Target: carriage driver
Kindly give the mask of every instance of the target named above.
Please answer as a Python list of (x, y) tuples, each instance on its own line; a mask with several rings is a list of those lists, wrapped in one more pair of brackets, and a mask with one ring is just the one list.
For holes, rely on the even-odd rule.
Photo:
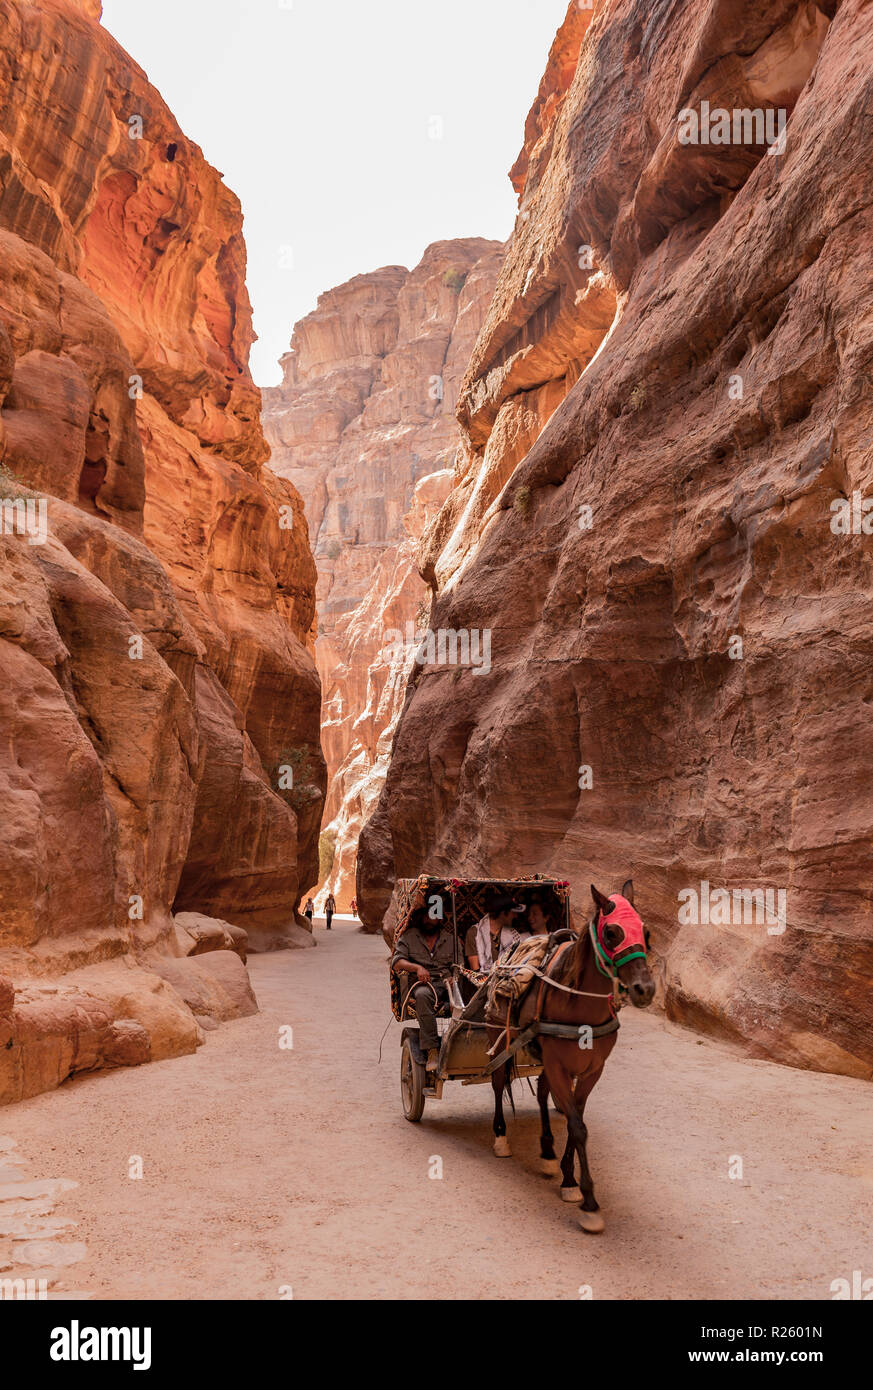
[(452, 931), (443, 930), (442, 912), (436, 913), (433, 908), (421, 907), (412, 914), (409, 925), (397, 942), (392, 962), (394, 970), (415, 976), (418, 982), (411, 989), (415, 1011), (420, 1027), (420, 1046), (427, 1055), (427, 1071), (437, 1071), (439, 1059), (439, 1036), (436, 1018), (437, 1008), (449, 999), (445, 981), (450, 978), (454, 959), (454, 939)]

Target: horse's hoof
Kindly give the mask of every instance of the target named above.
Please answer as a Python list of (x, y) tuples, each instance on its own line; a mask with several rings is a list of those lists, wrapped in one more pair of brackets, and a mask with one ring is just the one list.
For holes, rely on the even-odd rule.
[(562, 1187), (560, 1192), (561, 1200), (568, 1203), (580, 1203), (583, 1199), (581, 1191), (578, 1187)]
[(605, 1228), (605, 1223), (601, 1212), (597, 1211), (592, 1212), (584, 1210), (580, 1210), (578, 1214), (579, 1224), (582, 1230), (590, 1234), (599, 1234), (603, 1232)]
[(560, 1162), (556, 1159), (539, 1158), (538, 1163), (538, 1169), (542, 1176), (549, 1178), (560, 1172)]
[(499, 1157), (507, 1157), (511, 1156), (511, 1149), (508, 1139), (504, 1136), (497, 1136), (494, 1141), (494, 1154)]

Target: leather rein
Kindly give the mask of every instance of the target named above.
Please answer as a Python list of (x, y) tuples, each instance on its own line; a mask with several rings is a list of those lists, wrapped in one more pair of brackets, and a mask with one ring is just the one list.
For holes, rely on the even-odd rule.
[[(551, 975), (535, 968), (533, 972), (542, 982), (538, 996), (537, 1011), (538, 1017), (544, 988), (548, 986), (577, 997), (606, 998), (614, 997), (614, 988), (617, 985), (622, 988), (618, 975), (619, 966), (614, 963), (602, 948), (598, 939), (596, 929), (600, 915), (599, 911), (587, 926), (594, 954), (595, 963), (600, 973), (610, 979), (613, 989), (606, 993), (578, 990), (567, 986), (554, 979)], [(563, 942), (547, 964), (551, 969), (561, 958), (567, 949), (578, 945), (578, 937), (576, 942)], [(619, 964), (623, 966), (629, 960), (644, 956), (644, 952), (636, 951), (623, 958)], [(602, 968), (601, 959), (606, 963), (607, 969)]]
[[(580, 1027), (591, 1028), (591, 1038), (599, 1038), (616, 1032), (620, 1026), (615, 1005), (614, 991), (604, 992), (583, 991), (564, 985), (542, 970), (534, 968), (533, 973), (540, 981), (534, 1016), (523, 1032), (511, 1024), (512, 1000), (508, 1001), (506, 1023), (497, 1040), (489, 1051), (491, 1058), (503, 1045), (503, 1051), (491, 1064), (489, 1071), (493, 1071), (514, 1053), (524, 1041), (539, 1035), (576, 1039), (580, 1036)], [(601, 1024), (558, 1024), (541, 1021), (543, 998), (546, 988), (553, 988), (572, 996), (609, 1000), (610, 1018)], [(569, 951), (579, 946), (578, 938), (574, 941), (563, 941), (547, 963), (548, 969), (552, 969)], [(589, 925), (592, 943), (596, 942), (596, 917)], [(514, 1043), (509, 1042), (513, 1032), (518, 1034)], [(617, 972), (613, 976), (614, 985), (618, 983)]]
[[(610, 1019), (603, 1025), (588, 1025), (596, 1028), (618, 1026), (618, 1020), (615, 1005), (615, 986), (618, 982), (617, 970), (612, 976), (613, 988), (607, 992), (584, 991), (567, 986), (558, 981), (549, 973), (537, 969), (533, 971), (540, 981), (533, 1021), (539, 1025), (541, 1021), (545, 990), (550, 987), (572, 996), (609, 1000)], [(575, 942), (569, 941), (561, 943), (547, 966), (549, 972), (565, 957), (567, 952), (578, 947), (579, 943), (578, 938)], [(598, 965), (596, 950), (596, 927), (597, 915), (589, 924), (589, 933), (595, 953), (595, 961)]]

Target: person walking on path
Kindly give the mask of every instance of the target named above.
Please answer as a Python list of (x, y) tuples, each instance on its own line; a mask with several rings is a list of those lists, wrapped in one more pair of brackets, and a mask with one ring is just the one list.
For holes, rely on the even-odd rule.
[(308, 920), (310, 927), (312, 927), (314, 911), (314, 904), (313, 900), (310, 896), (307, 900), (304, 910), (304, 915)]
[(332, 920), (333, 916), (336, 911), (336, 904), (332, 893), (327, 896), (325, 904), (326, 927), (328, 931), (332, 931)]

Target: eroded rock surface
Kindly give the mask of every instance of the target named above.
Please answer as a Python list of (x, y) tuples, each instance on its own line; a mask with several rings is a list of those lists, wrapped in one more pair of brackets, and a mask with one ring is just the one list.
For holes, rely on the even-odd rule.
[[(867, 611), (873, 553), (867, 535), (835, 533), (833, 505), (871, 493), (873, 325), (866, 291), (873, 277), (873, 148), (868, 138), (873, 9), (859, 0), (813, 4), (692, 0), (680, 8), (609, 0), (584, 25), (571, 5), (515, 169), (520, 217), (459, 401), (465, 440), (461, 479), (420, 548), (421, 569), (438, 593), (431, 626), (492, 631), (491, 674), (431, 667), (413, 677), (384, 793), (362, 836), (358, 884), (365, 925), (378, 931), (394, 878), (420, 871), (488, 874), (553, 870), (571, 878), (577, 904), (589, 910), (588, 884), (617, 887), (629, 873), (654, 940), (668, 1013), (784, 1062), (870, 1077), (873, 1068), (873, 899), (871, 895), (871, 634)], [(680, 143), (680, 114), (710, 108), (785, 110), (785, 147)], [(703, 911), (704, 883), (713, 891), (786, 893), (785, 924)], [(697, 895), (701, 921), (691, 922), (689, 889)]]
[[(150, 962), (189, 955), (174, 910), (233, 924), (220, 946), (239, 966), (244, 940), (300, 941), (294, 906), (315, 881), (325, 770), (319, 746), (320, 685), (308, 641), (314, 615), (316, 574), (298, 493), (264, 467), (269, 451), (259, 423), (260, 397), (247, 366), (252, 333), (240, 205), (177, 124), (146, 76), (99, 25), (99, 3), (0, 1), (0, 721), (0, 969), (19, 991), (0, 1058), (0, 1096), (30, 1095), (74, 1071), (193, 1049), (202, 1034), (181, 996), (149, 970)], [(280, 786), (279, 769), (291, 757), (307, 769), (293, 795)], [(63, 1019), (91, 1019), (71, 1035)]]
[(362, 827), (374, 809), (384, 784), (392, 744), (417, 646), (414, 636), (425, 625), (427, 590), (416, 568), (416, 551), (422, 533), (449, 495), (454, 477), (452, 470), (444, 470), (424, 476), (415, 487), (411, 509), (404, 519), (405, 538), (381, 554), (367, 591), (354, 611), (340, 619), (331, 638), (321, 639), (318, 645), (319, 662), (324, 671), (326, 697), (322, 732), (324, 752), (332, 772), (324, 837), (329, 847), (324, 861), (331, 866), (322, 886), (333, 893), (340, 911), (347, 909), (354, 894), (358, 843)]
[(264, 392), (264, 426), (273, 450), (271, 467), (296, 486), (304, 500), (319, 572), (317, 661), (324, 691), (322, 739), (330, 777), (323, 831), (323, 888), (334, 892), (340, 910), (347, 910), (355, 891), (355, 863), (359, 830), (379, 794), (413, 652), (412, 643), (394, 658), (386, 648), (387, 635), (420, 623), (428, 595), (414, 563), (416, 543), (448, 495), (459, 439), (455, 410), (459, 387), (491, 297), (502, 254), (499, 244), (473, 239), (434, 243), (413, 272), (394, 266), (361, 276), (321, 296), (316, 310), (295, 327), (290, 351), (283, 360), (284, 384)]

